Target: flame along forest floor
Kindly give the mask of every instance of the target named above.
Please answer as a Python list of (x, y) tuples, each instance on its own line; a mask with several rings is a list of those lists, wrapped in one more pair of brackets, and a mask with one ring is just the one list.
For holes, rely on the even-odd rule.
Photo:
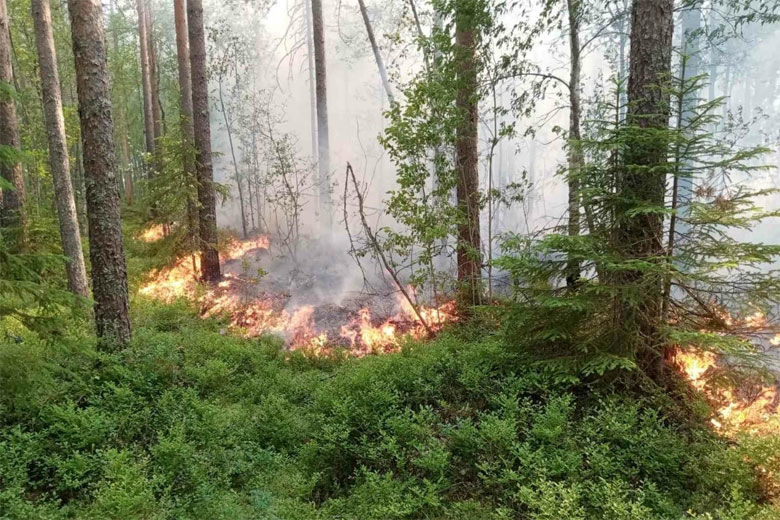
[(726, 438), (708, 424), (712, 410), (692, 393), (690, 406), (682, 407), (663, 394), (649, 393), (625, 380), (598, 383), (555, 380), (525, 363), (523, 353), (506, 342), (492, 323), (453, 324), (432, 341), (404, 340), (390, 354), (358, 358), (287, 350), (282, 339), (235, 334), (228, 317), (202, 317), (197, 307), (181, 299), (167, 304), (139, 293), (151, 269), (171, 263), (163, 242), (154, 246), (130, 240), (127, 249), (135, 294), (132, 304), (134, 337), (129, 349), (113, 354), (96, 351), (87, 320), (65, 318), (56, 337), (41, 338), (25, 333), (19, 342), (0, 338), (0, 519), (344, 519), (361, 520), (418, 519), (492, 520), (507, 519), (671, 519), (727, 520), (780, 518), (778, 506), (780, 439), (771, 435)]

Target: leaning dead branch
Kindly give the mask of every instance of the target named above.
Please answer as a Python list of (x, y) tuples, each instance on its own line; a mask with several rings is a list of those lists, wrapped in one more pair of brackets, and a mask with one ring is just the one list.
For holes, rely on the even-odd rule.
[(392, 267), (378, 241), (365, 216), (363, 195), (360, 189), (351, 165), (348, 161), (346, 169), (347, 175), (352, 181), (358, 200), (358, 210), (362, 224), (370, 245), (375, 255), (380, 261), (395, 283), (399, 290), (414, 312), (417, 318), (426, 331), (428, 337), (433, 336), (433, 331), (420, 312), (418, 304), (400, 280), (397, 273)]

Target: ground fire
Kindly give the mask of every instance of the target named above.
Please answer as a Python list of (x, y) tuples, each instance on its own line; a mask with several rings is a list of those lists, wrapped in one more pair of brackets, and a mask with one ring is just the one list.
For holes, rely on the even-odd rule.
[[(446, 324), (458, 320), (454, 302), (448, 301), (436, 307), (416, 305), (416, 309), (397, 291), (393, 297), (392, 312), (388, 314), (386, 305), (379, 313), (370, 306), (377, 298), (364, 298), (358, 308), (325, 303), (289, 305), (290, 295), (284, 291), (259, 291), (261, 274), (253, 271), (263, 254), (268, 255), (270, 242), (267, 236), (262, 235), (249, 240), (232, 239), (223, 250), (221, 257), (225, 272), (223, 280), (213, 287), (204, 289), (197, 281), (199, 262), (197, 256), (182, 256), (169, 266), (152, 273), (149, 280), (140, 290), (141, 294), (167, 302), (183, 297), (198, 302), (204, 317), (228, 315), (233, 329), (249, 337), (273, 334), (283, 336), (289, 349), (306, 349), (316, 353), (342, 346), (355, 356), (396, 351), (405, 336), (421, 338), (428, 335), (428, 329), (437, 332)], [(712, 426), (725, 431), (748, 428), (752, 431), (774, 431), (780, 423), (780, 394), (776, 386), (753, 379), (734, 384), (721, 376), (731, 368), (726, 360), (713, 353), (689, 348), (679, 348), (675, 355), (675, 361), (692, 386), (702, 392), (713, 406)], [(743, 332), (765, 327), (765, 317), (759, 311), (738, 320), (723, 310), (721, 322), (731, 331)], [(163, 237), (162, 229), (151, 227), (140, 235), (141, 240), (153, 241)], [(770, 347), (780, 345), (780, 333), (768, 340)], [(406, 292), (416, 299), (412, 288)]]
[[(712, 426), (727, 433), (747, 430), (756, 433), (767, 433), (780, 431), (780, 395), (778, 384), (769, 378), (762, 378), (760, 373), (752, 367), (740, 378), (727, 377), (740, 369), (726, 356), (718, 355), (712, 352), (680, 347), (675, 354), (674, 360), (691, 385), (703, 393), (713, 407)], [(760, 310), (738, 319), (723, 309), (721, 319), (727, 330), (720, 333), (743, 334), (767, 330), (766, 316)], [(772, 355), (777, 355), (776, 348), (780, 343), (780, 332), (764, 342), (768, 349), (765, 356), (768, 364), (767, 368), (771, 371), (777, 371)]]
[[(197, 256), (181, 256), (171, 265), (151, 273), (149, 280), (139, 291), (143, 295), (168, 302), (181, 298), (197, 301), (204, 317), (228, 315), (232, 327), (248, 337), (273, 333), (282, 336), (291, 350), (304, 348), (320, 351), (342, 346), (355, 356), (398, 350), (404, 337), (421, 338), (438, 331), (447, 323), (457, 320), (454, 301), (447, 301), (435, 307), (410, 302), (398, 292), (388, 298), (364, 295), (356, 301), (363, 304), (354, 310), (354, 300), (348, 306), (319, 302), (315, 304), (291, 304), (289, 291), (279, 290), (271, 291), (263, 287), (262, 279), (266, 275), (260, 265), (269, 248), (269, 238), (263, 235), (244, 241), (232, 239), (220, 254), (225, 277), (215, 287), (203, 288), (198, 282), (199, 260)], [(164, 236), (155, 228), (150, 228), (139, 235), (143, 241), (153, 241)], [(380, 311), (373, 310), (371, 303), (382, 303)], [(416, 300), (415, 292), (409, 287), (405, 292)], [(392, 305), (386, 304), (391, 297)]]

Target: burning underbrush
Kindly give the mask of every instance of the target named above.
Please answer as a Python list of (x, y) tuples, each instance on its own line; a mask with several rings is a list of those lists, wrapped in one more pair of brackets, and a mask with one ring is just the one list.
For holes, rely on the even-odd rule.
[(761, 359), (765, 370), (759, 370), (752, 364), (743, 368), (737, 360), (713, 352), (690, 348), (679, 348), (674, 355), (675, 362), (692, 386), (702, 392), (713, 407), (712, 426), (725, 432), (748, 431), (754, 433), (780, 433), (780, 384), (775, 380), (780, 372), (780, 333), (771, 336), (766, 332), (772, 328), (768, 326), (766, 315), (759, 311), (739, 318), (724, 310), (720, 310), (718, 334), (731, 334), (740, 337), (758, 337), (759, 348), (764, 351)]
[[(275, 256), (270, 252), (270, 242), (267, 236), (262, 235), (243, 242), (232, 238), (220, 253), (224, 279), (215, 286), (205, 287), (198, 283), (199, 261), (197, 255), (179, 257), (171, 265), (151, 273), (149, 279), (139, 290), (142, 295), (168, 302), (182, 298), (197, 302), (204, 317), (227, 315), (233, 328), (248, 337), (270, 334), (281, 335), (291, 349), (308, 349), (317, 353), (326, 352), (335, 347), (346, 347), (352, 355), (397, 351), (404, 337), (422, 338), (438, 331), (447, 323), (457, 320), (454, 302), (448, 301), (434, 307), (411, 303), (396, 290), (385, 294), (370, 294), (356, 290), (349, 291), (344, 287), (355, 287), (354, 279), (348, 282), (346, 272), (353, 268), (349, 263), (333, 261), (333, 254), (322, 244), (314, 244), (304, 260), (292, 262), (288, 258)], [(140, 238), (145, 241), (154, 240), (156, 233), (149, 229)], [(416, 301), (415, 293), (410, 287), (406, 292)]]
[[(447, 301), (436, 307), (410, 303), (398, 290), (384, 294), (370, 294), (356, 289), (359, 284), (349, 278), (355, 269), (349, 261), (338, 262), (325, 244), (310, 244), (305, 258), (292, 262), (286, 255), (272, 255), (269, 237), (263, 235), (247, 240), (229, 239), (220, 254), (224, 279), (214, 286), (206, 287), (198, 283), (199, 261), (197, 255), (179, 257), (170, 265), (152, 273), (140, 290), (142, 295), (168, 302), (182, 298), (197, 302), (203, 317), (228, 316), (232, 329), (248, 337), (273, 334), (283, 337), (289, 349), (306, 349), (315, 353), (324, 353), (341, 346), (355, 356), (396, 351), (405, 336), (422, 338), (438, 331), (446, 324), (457, 320), (454, 301)], [(713, 407), (712, 426), (724, 431), (747, 430), (760, 433), (780, 432), (780, 393), (776, 384), (771, 384), (734, 366), (734, 362), (726, 357), (690, 348), (679, 348), (675, 356), (677, 365), (693, 386), (704, 394)], [(765, 317), (758, 312), (738, 320), (724, 311), (718, 333), (742, 335), (766, 327)], [(780, 333), (766, 341), (769, 372), (780, 372)], [(164, 236), (161, 229), (151, 228), (138, 237), (143, 241), (152, 241)], [(415, 292), (410, 288), (406, 292), (416, 301)]]
[(724, 358), (711, 352), (692, 350), (679, 350), (675, 355), (675, 361), (693, 387), (701, 391), (712, 405), (714, 413), (711, 422), (713, 426), (726, 432), (745, 431), (756, 433), (780, 433), (780, 392), (777, 384), (769, 384), (762, 378), (731, 366)]

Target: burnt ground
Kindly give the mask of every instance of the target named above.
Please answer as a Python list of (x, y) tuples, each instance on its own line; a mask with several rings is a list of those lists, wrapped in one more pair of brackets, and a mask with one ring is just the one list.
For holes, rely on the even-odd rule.
[[(250, 250), (242, 258), (225, 261), (222, 272), (230, 282), (222, 291), (230, 291), (248, 314), (233, 318), (240, 325), (250, 327), (258, 322), (257, 316), (252, 314), (252, 305), (278, 313), (286, 312), (290, 317), (309, 305), (312, 309), (306, 330), (302, 327), (282, 333), (289, 345), (323, 333), (328, 335), (328, 344), (349, 347), (350, 341), (340, 336), (343, 326), (357, 329), (360, 309), (367, 308), (371, 311), (371, 325), (378, 326), (396, 315), (399, 310), (395, 292), (381, 277), (375, 277), (368, 289), (361, 270), (347, 253), (329, 244), (318, 241), (307, 242), (305, 253), (300, 253), (294, 258), (277, 250), (259, 248)], [(413, 320), (390, 320), (401, 332), (415, 326)]]

